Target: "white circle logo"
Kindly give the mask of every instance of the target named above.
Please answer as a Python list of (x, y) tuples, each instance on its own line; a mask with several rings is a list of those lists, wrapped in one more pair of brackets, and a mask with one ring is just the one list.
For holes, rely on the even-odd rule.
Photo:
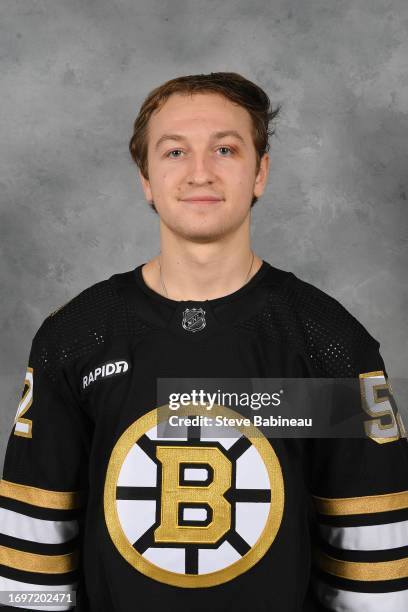
[[(254, 426), (230, 428), (229, 437), (209, 438), (202, 427), (198, 436), (186, 427), (186, 435), (177, 439), (159, 438), (157, 434), (158, 410), (153, 410), (134, 422), (120, 437), (112, 452), (105, 481), (104, 506), (106, 523), (113, 542), (121, 554), (134, 568), (150, 577), (167, 584), (184, 587), (209, 587), (228, 581), (245, 572), (263, 557), (275, 538), (282, 519), (284, 503), (284, 487), (280, 463), (269, 441)], [(214, 406), (212, 416), (240, 417), (237, 413), (225, 407)], [(190, 405), (180, 409), (179, 415), (202, 414), (202, 408)]]

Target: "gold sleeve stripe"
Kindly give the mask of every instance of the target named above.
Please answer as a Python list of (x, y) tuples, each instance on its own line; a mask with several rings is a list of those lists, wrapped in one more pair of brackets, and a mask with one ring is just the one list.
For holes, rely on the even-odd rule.
[(72, 571), (78, 567), (78, 550), (64, 555), (42, 555), (20, 551), (0, 545), (0, 563), (4, 565), (15, 569), (40, 573), (59, 574)]
[(381, 562), (355, 562), (340, 560), (327, 555), (323, 551), (316, 552), (316, 559), (319, 566), (323, 571), (338, 577), (351, 580), (362, 581), (376, 581), (400, 579), (408, 577), (408, 558)]
[(360, 497), (340, 498), (326, 498), (314, 496), (315, 503), (317, 511), (321, 514), (334, 516), (339, 515), (369, 514), (408, 508), (408, 491), (404, 491), (395, 493)]
[(62, 492), (47, 490), (39, 488), (10, 482), (3, 479), (0, 482), (0, 495), (36, 506), (45, 508), (66, 510), (78, 508), (82, 505), (81, 496), (81, 492)]
[(371, 371), (373, 372), (364, 373), (360, 373), (359, 376), (361, 378), (381, 377), (384, 377), (384, 372), (382, 371)]

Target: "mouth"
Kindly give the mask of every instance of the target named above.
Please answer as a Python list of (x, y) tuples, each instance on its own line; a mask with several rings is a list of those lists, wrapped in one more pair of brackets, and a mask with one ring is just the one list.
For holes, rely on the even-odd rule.
[(182, 199), (181, 201), (184, 202), (192, 204), (201, 204), (208, 205), (215, 204), (222, 201), (221, 198), (213, 197), (208, 197), (202, 196), (204, 197), (195, 197)]

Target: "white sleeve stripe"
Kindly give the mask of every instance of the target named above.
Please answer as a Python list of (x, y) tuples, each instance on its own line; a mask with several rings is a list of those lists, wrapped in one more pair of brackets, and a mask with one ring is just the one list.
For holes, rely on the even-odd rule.
[(78, 533), (78, 520), (57, 521), (45, 520), (27, 516), (8, 509), (0, 508), (0, 523), (1, 527), (0, 532), (5, 535), (17, 538), (45, 544), (61, 544), (75, 537)]
[[(0, 576), (0, 592), (5, 591), (14, 591), (17, 593), (23, 591), (35, 592), (40, 591), (55, 591), (67, 593), (73, 592), (77, 589), (78, 581), (70, 584), (52, 585), (41, 585), (21, 582)], [(19, 606), (15, 606), (17, 610), (22, 607), (25, 609), (53, 611), (59, 611), (72, 610), (74, 605), (66, 603), (65, 604), (55, 605), (43, 605), (38, 604), (34, 606), (30, 606), (26, 604), (22, 604)]]
[(350, 527), (337, 527), (321, 524), (319, 526), (320, 532), (323, 538), (330, 544), (335, 547), (347, 550), (369, 551), (376, 550), (385, 550), (408, 546), (408, 521), (403, 521), (392, 523), (366, 526)]
[(396, 612), (408, 609), (408, 590), (376, 593), (358, 592), (348, 591), (335, 588), (318, 581), (314, 582), (317, 596), (320, 602), (329, 609), (338, 612)]

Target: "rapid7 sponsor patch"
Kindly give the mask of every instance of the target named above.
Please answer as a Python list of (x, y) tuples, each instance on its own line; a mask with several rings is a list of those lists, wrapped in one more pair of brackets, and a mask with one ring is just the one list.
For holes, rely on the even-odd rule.
[(128, 371), (129, 367), (129, 363), (125, 360), (120, 360), (116, 361), (111, 361), (103, 364), (97, 367), (90, 371), (87, 375), (83, 376), (82, 383), (82, 388), (85, 389), (89, 387), (93, 383), (99, 380), (112, 377), (119, 374), (122, 374)]

